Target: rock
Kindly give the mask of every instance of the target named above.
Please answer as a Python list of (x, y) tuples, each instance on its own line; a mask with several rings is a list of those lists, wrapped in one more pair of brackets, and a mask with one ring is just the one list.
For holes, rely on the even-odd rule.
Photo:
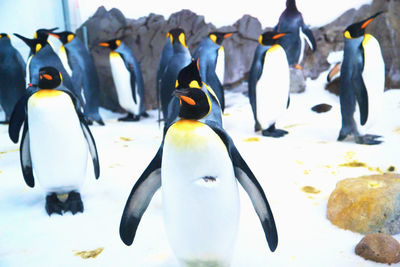
[(332, 106), (328, 104), (323, 103), (318, 105), (317, 105), (311, 108), (314, 111), (318, 113), (322, 113), (327, 112), (331, 110)]
[(335, 225), (341, 228), (364, 234), (375, 233), (384, 233), (392, 235), (400, 233), (400, 174), (386, 173), (382, 175), (363, 176), (358, 178), (350, 178), (338, 182), (335, 189), (331, 194), (328, 202), (327, 213), (327, 218)]
[(290, 92), (293, 93), (301, 93), (305, 91), (306, 86), (306, 82), (303, 70), (298, 69), (294, 68), (290, 68)]
[(367, 260), (374, 261), (380, 263), (386, 263), (391, 264), (400, 262), (400, 243), (390, 235), (380, 233), (378, 234), (370, 234), (364, 237), (356, 247), (355, 249), (355, 253), (360, 256)]

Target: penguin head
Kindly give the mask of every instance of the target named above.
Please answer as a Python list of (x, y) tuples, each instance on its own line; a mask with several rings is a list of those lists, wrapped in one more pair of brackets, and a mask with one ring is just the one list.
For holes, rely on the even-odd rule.
[(365, 29), (375, 18), (376, 17), (382, 13), (384, 12), (380, 11), (374, 15), (360, 22), (355, 23), (348, 26), (344, 32), (344, 37), (348, 39), (351, 39), (360, 37), (364, 35), (365, 33)]
[(186, 119), (191, 119), (196, 120), (200, 119), (204, 117), (210, 112), (211, 108), (211, 102), (207, 94), (202, 89), (203, 84), (200, 76), (198, 64), (198, 59), (197, 61), (193, 61), (179, 72), (178, 77), (175, 88), (174, 95), (179, 98), (180, 102), (180, 108), (179, 117)]
[(258, 40), (259, 44), (263, 45), (264, 46), (271, 46), (277, 43), (277, 40), (284, 36), (288, 34), (289, 33), (281, 33), (274, 31), (268, 31), (260, 35)]
[(179, 44), (187, 48), (186, 41), (185, 33), (183, 29), (179, 28), (175, 28), (169, 31), (169, 35), (172, 44)]
[(223, 33), (225, 32), (218, 32), (217, 31), (209, 33), (208, 37), (215, 43), (219, 45), (221, 45), (224, 39), (231, 36), (233, 33), (237, 33), (235, 32), (229, 32)]
[(56, 28), (46, 29), (39, 29), (35, 32), (34, 37), (34, 39), (42, 40), (47, 41), (49, 33), (52, 33), (53, 31), (58, 29), (58, 27), (54, 27)]
[(27, 38), (23, 36), (16, 33), (14, 33), (15, 36), (19, 38), (27, 44), (30, 49), (32, 54), (36, 54), (37, 53), (46, 45), (47, 45), (47, 39), (33, 39)]
[(38, 87), (41, 89), (53, 89), (58, 87), (62, 82), (62, 76), (61, 74), (56, 68), (52, 67), (42, 67), (39, 71), (39, 80)]
[(117, 49), (121, 44), (123, 42), (119, 39), (114, 39), (104, 42), (99, 43), (98, 45), (101, 46), (111, 48), (109, 49), (114, 50)]
[(6, 38), (4, 39), (10, 39), (10, 36), (6, 33), (0, 33), (0, 39)]
[(62, 31), (64, 32), (56, 33), (50, 33), (48, 34), (54, 37), (55, 37), (61, 41), (64, 45), (70, 42), (75, 38), (75, 34), (73, 32), (67, 31)]
[(296, 9), (297, 11), (296, 1), (294, 0), (287, 0), (286, 3), (286, 4), (287, 9)]

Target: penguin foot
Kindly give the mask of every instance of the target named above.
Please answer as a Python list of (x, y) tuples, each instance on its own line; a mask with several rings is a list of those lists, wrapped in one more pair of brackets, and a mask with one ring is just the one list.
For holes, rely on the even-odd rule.
[(145, 111), (143, 112), (142, 112), (141, 116), (145, 118), (148, 118), (149, 116), (149, 114)]
[(140, 116), (138, 115), (134, 115), (131, 113), (127, 113), (129, 114), (125, 117), (119, 118), (118, 121), (138, 121), (140, 120)]
[(279, 129), (269, 130), (268, 128), (267, 130), (263, 130), (262, 133), (263, 136), (278, 138), (282, 137), (287, 134), (288, 134), (288, 131), (283, 130)]
[(65, 212), (70, 211), (74, 215), (78, 212), (82, 212), (84, 211), (83, 202), (82, 202), (80, 194), (74, 191), (71, 191), (69, 194), (67, 199), (64, 205), (64, 210)]
[(382, 136), (375, 135), (371, 135), (367, 134), (367, 135), (356, 137), (356, 143), (358, 144), (375, 145), (380, 144), (384, 141), (376, 140), (376, 139), (381, 137)]
[(62, 213), (64, 209), (64, 205), (58, 198), (56, 193), (53, 193), (46, 196), (46, 200), (45, 209), (49, 216), (54, 213), (56, 213), (62, 215)]
[(257, 122), (256, 122), (254, 127), (255, 131), (256, 132), (261, 130), (261, 125)]
[(103, 120), (101, 119), (97, 119), (99, 120), (95, 120), (99, 125), (104, 126), (105, 124)]

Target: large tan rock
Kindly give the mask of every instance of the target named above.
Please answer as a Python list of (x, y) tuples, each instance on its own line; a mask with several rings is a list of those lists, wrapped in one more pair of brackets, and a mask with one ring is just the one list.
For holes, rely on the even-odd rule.
[(340, 181), (331, 195), (328, 202), (327, 215), (328, 219), (335, 225), (341, 228), (364, 234), (373, 233), (384, 233), (392, 235), (400, 233), (400, 174), (387, 173), (382, 175), (363, 176), (358, 178), (351, 178)]
[(360, 256), (367, 260), (369, 260), (381, 263), (388, 263), (388, 264), (400, 262), (400, 245), (398, 241), (389, 235), (380, 233), (381, 234), (372, 234), (365, 236), (355, 248), (355, 253)]

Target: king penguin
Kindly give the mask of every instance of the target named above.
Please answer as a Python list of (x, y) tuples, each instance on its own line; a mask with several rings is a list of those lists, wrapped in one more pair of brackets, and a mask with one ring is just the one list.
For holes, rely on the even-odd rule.
[[(14, 144), (18, 142), (20, 129), (24, 124), (20, 147), (20, 159), (23, 176), (27, 185), (31, 187), (35, 185), (34, 178), (36, 178), (47, 194), (45, 208), (49, 215), (55, 213), (59, 214), (70, 211), (74, 214), (78, 212), (83, 212), (83, 205), (79, 191), (86, 176), (88, 148), (91, 154), (96, 180), (99, 176), (99, 162), (95, 142), (93, 137), (80, 110), (76, 105), (77, 99), (62, 83), (62, 74), (53, 67), (44, 67), (39, 70), (38, 86), (31, 84), (16, 105), (12, 114), (9, 127), (9, 135)], [(60, 200), (60, 196), (69, 194), (65, 202)]]
[[(241, 184), (249, 196), (263, 228), (270, 250), (274, 251), (277, 247), (278, 239), (274, 218), (263, 189), (235, 146), (232, 140), (225, 130), (212, 121), (207, 120), (200, 122), (212, 110), (212, 104), (208, 96), (203, 90), (188, 87), (176, 90), (174, 94), (180, 101), (179, 119), (166, 129), (162, 143), (157, 153), (133, 187), (124, 209), (120, 225), (120, 237), (127, 246), (132, 244), (141, 218), (148, 206), (155, 192), (162, 186), (163, 210), (163, 218), (168, 240), (173, 251), (182, 266), (228, 266), (232, 257), (239, 226), (240, 208), (237, 181)], [(180, 84), (185, 84), (193, 79), (188, 75)], [(198, 78), (194, 77), (193, 83), (197, 82)], [(191, 71), (185, 74), (190, 75)]]
[[(79, 106), (83, 102), (82, 98), (79, 92), (73, 85), (70, 75), (66, 71), (60, 59), (51, 46), (47, 40), (49, 35), (35, 34), (35, 39), (30, 39), (15, 33), (13, 34), (21, 39), (30, 48), (31, 54), (28, 59), (26, 69), (26, 84), (38, 84), (39, 80), (39, 70), (43, 67), (53, 67), (59, 71), (63, 77), (63, 86), (67, 87), (70, 91), (74, 93), (79, 100)], [(47, 32), (51, 32), (52, 29)], [(42, 29), (41, 31), (46, 31)]]
[(302, 61), (304, 54), (305, 40), (314, 52), (317, 47), (314, 37), (312, 32), (307, 25), (305, 25), (302, 14), (298, 11), (295, 0), (286, 0), (286, 8), (281, 15), (274, 31), (281, 32), (292, 33), (287, 35), (279, 40), (279, 44), (284, 48), (287, 54), (289, 65), (301, 69), (300, 65), (299, 65)]
[(279, 39), (286, 35), (286, 33), (266, 32), (259, 36), (259, 43), (262, 47), (256, 49), (249, 75), (249, 79), (248, 84), (249, 98), (255, 121), (255, 131), (262, 130), (262, 135), (272, 137), (281, 137), (287, 134), (287, 131), (275, 128), (275, 124), (277, 120), (284, 112), (287, 108), (289, 103), (290, 85), (290, 74), (288, 62), (284, 48), (277, 43)]
[(100, 46), (107, 47), (111, 49), (109, 56), (112, 74), (120, 106), (128, 112), (127, 116), (118, 120), (122, 121), (136, 121), (140, 120), (140, 117), (148, 117), (144, 107), (144, 84), (140, 66), (132, 50), (119, 39), (114, 39), (106, 42), (99, 43)]
[(10, 38), (8, 34), (4, 33), (0, 33), (0, 104), (5, 113), (5, 121), (1, 122), (0, 123), (8, 123), (10, 119), (11, 114), (16, 103), (22, 96), (25, 90), (25, 62), (20, 54), (17, 49), (12, 46)]
[(172, 98), (172, 94), (175, 89), (175, 84), (178, 75), (180, 71), (191, 62), (192, 58), (189, 50), (186, 44), (186, 39), (184, 30), (180, 28), (175, 28), (170, 30), (170, 38), (172, 46), (173, 53), (167, 63), (164, 71), (161, 76), (160, 85), (160, 94), (161, 106), (164, 120), (168, 120), (168, 107), (169, 103)]
[(379, 12), (374, 15), (360, 22), (355, 23), (347, 27), (344, 33), (344, 42), (345, 44), (340, 74), (340, 104), (341, 108), (342, 124), (338, 139), (340, 141), (344, 140), (349, 134), (353, 134), (355, 138), (355, 143), (372, 145), (382, 143), (378, 140), (375, 140), (381, 136), (365, 134), (363, 132), (373, 125), (379, 118), (379, 114), (382, 107), (382, 100), (384, 91), (385, 77), (385, 67), (379, 43), (374, 36), (365, 33), (365, 29), (381, 12)]
[(58, 33), (49, 33), (50, 35), (59, 39), (62, 43), (59, 52), (60, 59), (65, 58), (67, 59), (67, 64), (70, 68), (72, 72), (71, 77), (74, 87), (81, 90), (81, 95), (83, 92), (84, 104), (84, 111), (90, 124), (94, 121), (101, 125), (105, 125), (99, 113), (100, 101), (99, 96), (100, 92), (99, 85), (99, 80), (95, 65), (91, 56), (81, 40), (73, 33), (68, 31)]
[(224, 48), (222, 45), (223, 40), (231, 35), (235, 32), (215, 32), (211, 32), (198, 46), (193, 54), (194, 60), (199, 59), (199, 63), (201, 76), (204, 82), (206, 82), (215, 92), (221, 105), (222, 112), (225, 108), (224, 90), (222, 84), (224, 78), (225, 70), (225, 57)]

